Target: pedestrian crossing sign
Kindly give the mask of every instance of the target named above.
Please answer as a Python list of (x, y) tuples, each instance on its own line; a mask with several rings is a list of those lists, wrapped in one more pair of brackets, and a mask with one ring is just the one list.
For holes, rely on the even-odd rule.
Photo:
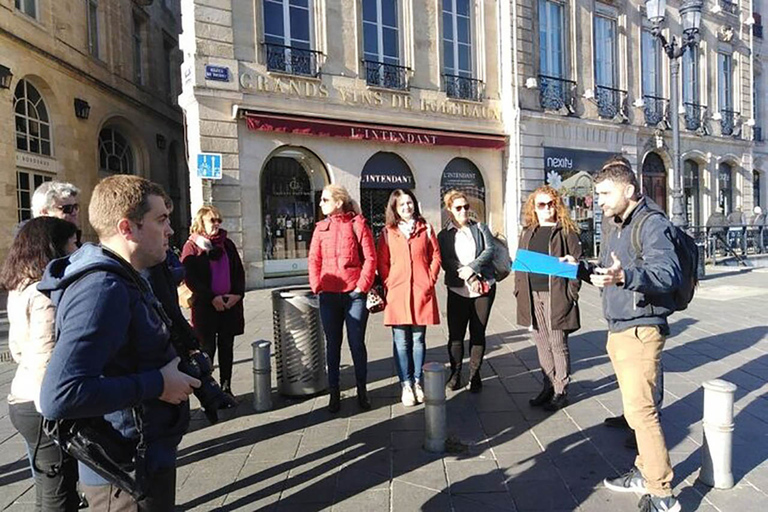
[(197, 156), (197, 177), (204, 179), (222, 179), (222, 154), (204, 153), (199, 153)]

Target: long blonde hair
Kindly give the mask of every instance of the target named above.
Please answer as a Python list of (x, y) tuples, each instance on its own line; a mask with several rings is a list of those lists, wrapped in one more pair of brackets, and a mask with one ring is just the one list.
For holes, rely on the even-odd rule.
[(204, 220), (202, 219), (209, 214), (213, 214), (216, 218), (223, 219), (220, 210), (216, 207), (212, 205), (204, 205), (197, 212), (190, 228), (190, 234), (206, 235)]
[(579, 228), (571, 218), (568, 208), (564, 203), (561, 194), (555, 189), (547, 184), (539, 187), (530, 194), (523, 207), (523, 227), (529, 229), (534, 229), (539, 226), (538, 217), (535, 212), (535, 200), (537, 195), (541, 194), (545, 194), (550, 196), (555, 205), (556, 219), (567, 233), (579, 233)]
[(329, 193), (334, 201), (342, 201), (342, 211), (346, 213), (349, 212), (360, 214), (360, 208), (352, 198), (346, 188), (337, 184), (330, 184), (325, 186), (323, 190)]

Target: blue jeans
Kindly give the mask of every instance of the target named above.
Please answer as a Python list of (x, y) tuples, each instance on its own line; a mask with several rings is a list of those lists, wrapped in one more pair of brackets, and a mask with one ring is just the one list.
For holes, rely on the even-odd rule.
[(322, 292), (320, 296), (320, 314), (326, 339), (326, 349), (329, 388), (339, 388), (341, 349), (343, 337), (343, 328), (346, 323), (347, 337), (354, 365), (357, 386), (365, 386), (367, 379), (367, 351), (364, 342), (368, 316), (368, 311), (366, 307), (366, 294), (350, 292), (344, 293), (330, 293)]
[(422, 375), (422, 369), (425, 359), (425, 342), (426, 326), (408, 325), (392, 326), (393, 340), (393, 350), (398, 376), (401, 384), (408, 383), (421, 383)]

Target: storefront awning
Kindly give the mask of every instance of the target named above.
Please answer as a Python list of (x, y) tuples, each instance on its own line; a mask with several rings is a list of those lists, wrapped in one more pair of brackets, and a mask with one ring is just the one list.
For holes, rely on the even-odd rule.
[(399, 143), (413, 145), (436, 146), (453, 146), (501, 150), (507, 146), (507, 136), (438, 130), (427, 130), (407, 127), (325, 119), (319, 118), (248, 111), (244, 111), (243, 116), (246, 120), (249, 129), (255, 131), (269, 131), (318, 136), (337, 137), (386, 143)]

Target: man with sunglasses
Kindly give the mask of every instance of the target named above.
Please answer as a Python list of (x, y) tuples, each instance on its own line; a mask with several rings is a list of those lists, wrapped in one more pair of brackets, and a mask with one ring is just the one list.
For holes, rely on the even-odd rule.
[(81, 235), (79, 214), (80, 210), (79, 198), (80, 190), (73, 184), (65, 182), (53, 181), (48, 181), (40, 185), (33, 194), (31, 203), (32, 217), (50, 216), (69, 221), (78, 227), (77, 234), (77, 246), (81, 247)]

